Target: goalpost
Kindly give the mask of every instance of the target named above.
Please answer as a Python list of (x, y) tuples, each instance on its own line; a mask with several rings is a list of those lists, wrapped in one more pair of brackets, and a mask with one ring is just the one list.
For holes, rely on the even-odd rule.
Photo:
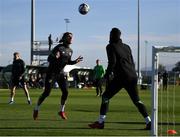
[(163, 52), (180, 53), (180, 47), (170, 46), (166, 47), (162, 46), (153, 46), (152, 49), (152, 86), (151, 90), (152, 98), (152, 117), (151, 134), (153, 136), (158, 136), (158, 70), (159, 58), (159, 54), (157, 53)]

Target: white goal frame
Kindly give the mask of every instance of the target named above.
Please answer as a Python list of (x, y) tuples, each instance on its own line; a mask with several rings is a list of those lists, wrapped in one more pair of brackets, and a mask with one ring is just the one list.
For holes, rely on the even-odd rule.
[(158, 70), (159, 58), (159, 54), (157, 53), (161, 52), (178, 53), (180, 53), (180, 47), (172, 46), (164, 47), (166, 46), (153, 46), (152, 49), (152, 83), (151, 81), (152, 85), (151, 92), (152, 96), (151, 97), (152, 109), (151, 113), (152, 112), (151, 116), (152, 120), (151, 131), (151, 136), (158, 136)]

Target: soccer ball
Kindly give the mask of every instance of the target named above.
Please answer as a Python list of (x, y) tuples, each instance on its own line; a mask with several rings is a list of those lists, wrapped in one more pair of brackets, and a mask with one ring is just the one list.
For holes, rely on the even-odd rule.
[(78, 9), (80, 14), (84, 15), (88, 13), (90, 9), (89, 5), (85, 3), (81, 3), (83, 4), (80, 4), (79, 9)]

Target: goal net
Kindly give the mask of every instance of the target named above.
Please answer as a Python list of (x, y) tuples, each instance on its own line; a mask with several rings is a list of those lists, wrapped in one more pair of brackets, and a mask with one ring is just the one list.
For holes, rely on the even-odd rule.
[[(152, 116), (151, 135), (154, 136), (162, 135), (162, 125), (166, 125), (167, 128), (165, 129), (168, 133), (169, 127), (167, 126), (171, 125), (170, 129), (175, 127), (171, 127), (174, 126), (175, 126), (175, 93), (176, 91), (175, 86), (177, 77), (176, 73), (172, 74), (173, 76), (174, 74), (174, 84), (172, 81), (171, 87), (172, 87), (171, 91), (173, 92), (169, 93), (170, 89), (167, 88), (166, 91), (162, 91), (166, 89), (164, 89), (158, 84), (159, 80), (158, 78), (159, 66), (159, 54), (162, 53), (175, 53), (179, 55), (180, 51), (180, 47), (170, 46), (166, 47), (162, 46), (155, 47), (157, 46), (153, 46), (152, 49), (152, 85), (151, 89), (152, 99)], [(166, 113), (165, 110), (161, 106), (166, 107)], [(162, 96), (165, 95), (165, 98)], [(159, 120), (158, 121), (158, 117), (159, 115)], [(176, 60), (178, 61), (176, 62), (180, 61), (180, 60)], [(159, 105), (159, 109), (158, 111), (158, 107)], [(170, 131), (174, 131), (176, 130), (172, 130)], [(157, 96), (160, 95), (160, 97)], [(157, 132), (160, 131), (160, 133)], [(179, 58), (180, 59), (180, 55)]]

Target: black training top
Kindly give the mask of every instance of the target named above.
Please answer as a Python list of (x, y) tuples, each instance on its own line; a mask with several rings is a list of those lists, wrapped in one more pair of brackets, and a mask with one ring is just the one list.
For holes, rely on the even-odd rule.
[(116, 43), (112, 43), (108, 44), (106, 48), (108, 60), (108, 65), (106, 73), (106, 75), (110, 75), (113, 71), (114, 75), (114, 76), (118, 76), (121, 80), (126, 81), (130, 81), (138, 78), (136, 73), (135, 66), (132, 55), (131, 50), (129, 46), (123, 43), (121, 39), (118, 39), (120, 40)]
[(23, 60), (22, 59), (18, 59), (13, 61), (12, 70), (12, 76), (14, 77), (18, 77), (22, 76), (25, 71), (25, 64)]
[[(49, 64), (48, 71), (50, 73), (54, 73), (59, 74), (61, 71), (62, 73), (62, 71), (67, 64), (71, 65), (76, 64), (76, 60), (72, 61), (71, 58), (73, 52), (71, 48), (63, 44), (58, 44), (57, 46), (52, 49), (54, 50), (52, 50), (50, 55), (48, 56), (48, 60)], [(60, 52), (60, 56), (57, 60), (56, 56), (57, 52)]]

